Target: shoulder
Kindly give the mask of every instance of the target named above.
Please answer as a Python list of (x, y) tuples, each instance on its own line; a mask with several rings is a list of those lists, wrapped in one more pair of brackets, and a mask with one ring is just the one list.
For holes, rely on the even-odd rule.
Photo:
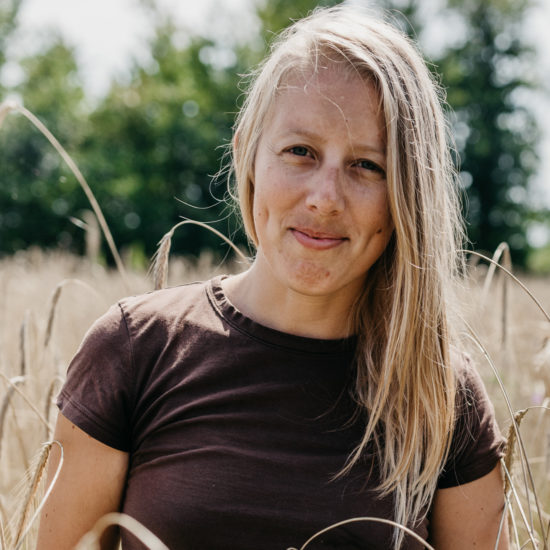
[(155, 318), (159, 320), (170, 320), (175, 317), (181, 315), (182, 311), (187, 311), (201, 305), (201, 301), (206, 299), (206, 290), (209, 282), (194, 282), (188, 284), (149, 292), (141, 295), (127, 297), (119, 301), (118, 305), (125, 317), (131, 316), (134, 320)]
[(77, 355), (87, 350), (88, 353), (102, 350), (106, 353), (116, 352), (119, 356), (125, 352), (132, 356), (135, 345), (139, 346), (144, 342), (158, 343), (160, 345), (170, 337), (180, 333), (182, 328), (189, 323), (188, 318), (204, 316), (209, 308), (206, 290), (209, 282), (196, 282), (171, 288), (153, 291), (141, 295), (129, 296), (112, 305), (106, 312), (93, 323), (82, 342)]
[(141, 364), (147, 357), (152, 359), (164, 350), (173, 346), (188, 347), (204, 340), (210, 335), (224, 333), (224, 320), (212, 303), (212, 288), (221, 277), (213, 280), (198, 282), (150, 292), (145, 294), (125, 298), (119, 301), (117, 305), (133, 357), (139, 357)]

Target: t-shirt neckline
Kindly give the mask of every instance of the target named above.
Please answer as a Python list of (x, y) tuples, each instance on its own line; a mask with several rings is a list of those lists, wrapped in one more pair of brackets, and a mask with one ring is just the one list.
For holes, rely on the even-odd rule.
[(338, 339), (322, 339), (300, 336), (280, 331), (261, 324), (246, 316), (231, 303), (225, 293), (222, 286), (222, 280), (228, 276), (221, 275), (211, 279), (206, 287), (207, 294), (212, 305), (219, 315), (234, 328), (254, 339), (272, 345), (310, 354), (350, 353), (355, 350), (357, 340), (356, 336)]

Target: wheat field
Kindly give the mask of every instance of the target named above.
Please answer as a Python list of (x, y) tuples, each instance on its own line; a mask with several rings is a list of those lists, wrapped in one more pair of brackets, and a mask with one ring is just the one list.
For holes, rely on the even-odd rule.
[[(67, 163), (88, 197), (98, 223), (88, 225), (88, 251), (98, 248), (100, 226), (117, 266), (117, 271), (102, 267), (90, 252), (88, 259), (60, 252), (46, 252), (36, 249), (21, 251), (12, 257), (0, 260), (0, 550), (34, 549), (39, 510), (48, 490), (44, 481), (49, 451), (55, 443), (51, 440), (55, 414), (55, 397), (63, 381), (70, 360), (91, 323), (119, 298), (165, 286), (206, 279), (223, 272), (232, 273), (242, 270), (248, 262), (237, 249), (233, 263), (220, 264), (207, 252), (195, 261), (170, 257), (170, 240), (176, 225), (161, 241), (151, 274), (128, 271), (115, 246), (100, 208), (80, 171), (59, 143), (33, 114), (15, 103), (0, 104), (0, 125), (9, 112), (18, 111), (39, 129)], [(506, 490), (511, 542), (514, 549), (548, 550), (550, 546), (550, 315), (550, 280), (525, 277), (515, 281), (506, 245), (502, 245), (490, 259), (471, 254), (469, 267), (460, 292), (464, 319), (463, 343), (476, 362), (494, 404), (501, 430), (508, 435), (508, 449), (503, 464), (506, 475)], [(97, 536), (107, 524), (117, 523), (130, 530), (151, 549), (162, 550), (166, 548), (154, 535), (127, 516), (114, 514), (106, 518), (80, 543), (79, 548), (97, 548)], [(306, 550), (307, 540), (299, 550)]]
[[(0, 261), (0, 449), (0, 548), (8, 550), (33, 547), (37, 521), (33, 516), (40, 504), (44, 490), (43, 472), (55, 417), (55, 398), (70, 360), (90, 324), (120, 297), (152, 290), (155, 284), (153, 277), (143, 272), (127, 272), (125, 282), (117, 271), (107, 269), (86, 259), (58, 252), (45, 253), (39, 250), (27, 250)], [(475, 359), (495, 406), (501, 428), (505, 434), (512, 429), (510, 445), (516, 450), (507, 459), (512, 481), (508, 486), (513, 548), (548, 549), (550, 517), (550, 323), (533, 299), (505, 273), (489, 271), (486, 262), (472, 266), (463, 290), (465, 316), (472, 333), (464, 332), (464, 343)], [(222, 272), (234, 272), (242, 267), (242, 263), (223, 266), (214, 262), (212, 256), (205, 254), (197, 262), (173, 257), (169, 263), (168, 284), (173, 285), (207, 278)], [(550, 311), (550, 285), (547, 279), (523, 278), (525, 282), (544, 310)], [(509, 406), (514, 413), (519, 436), (515, 435)], [(123, 518), (113, 518), (115, 522), (123, 523)]]

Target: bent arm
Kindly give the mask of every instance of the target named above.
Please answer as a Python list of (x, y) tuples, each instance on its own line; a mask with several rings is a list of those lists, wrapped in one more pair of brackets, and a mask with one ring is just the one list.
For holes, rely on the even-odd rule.
[(479, 479), (456, 487), (441, 489), (436, 492), (432, 512), (430, 526), (430, 541), (436, 550), (463, 550), (475, 548), (477, 550), (509, 550), (507, 521), (505, 519), (502, 525), (499, 544), (496, 546), (502, 516), (504, 512), (504, 498), (503, 483), (500, 464), (493, 471)]
[[(61, 414), (59, 413), (54, 436), (63, 446), (64, 462), (56, 483), (42, 511), (38, 535), (37, 550), (68, 550), (73, 548), (84, 534), (91, 529), (97, 520), (107, 513), (119, 510), (126, 479), (128, 464), (128, 454), (107, 446), (91, 437), (77, 427)], [(48, 469), (48, 486), (53, 477), (60, 459), (60, 450), (54, 446), (50, 455), (50, 463)], [(101, 549), (115, 548), (116, 540), (116, 530), (111, 530), (101, 539)]]

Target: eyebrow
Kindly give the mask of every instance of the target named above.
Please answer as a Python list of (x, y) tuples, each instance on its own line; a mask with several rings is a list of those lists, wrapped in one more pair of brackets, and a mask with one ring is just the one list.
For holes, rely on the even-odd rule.
[[(311, 131), (306, 129), (296, 128), (291, 128), (286, 131), (290, 134), (307, 137), (307, 138), (320, 141), (324, 143), (328, 140), (323, 136)], [(364, 150), (371, 152), (377, 153), (381, 155), (386, 155), (386, 147), (380, 148), (361, 143), (354, 148), (361, 151)]]

